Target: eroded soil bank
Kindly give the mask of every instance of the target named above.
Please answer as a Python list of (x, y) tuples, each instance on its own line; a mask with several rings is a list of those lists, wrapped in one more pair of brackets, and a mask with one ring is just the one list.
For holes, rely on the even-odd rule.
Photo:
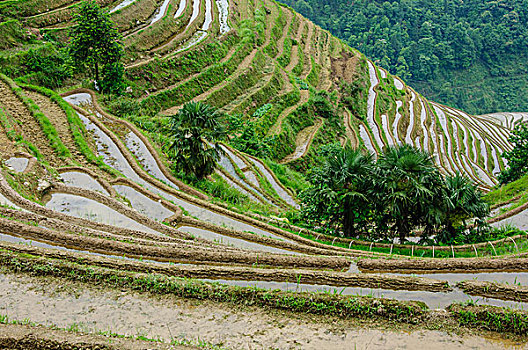
[(447, 272), (486, 271), (508, 271), (515, 272), (528, 271), (528, 258), (519, 258), (511, 257), (509, 258), (473, 258), (439, 259), (361, 259), (357, 262), (358, 268), (363, 272), (401, 272), (405, 273), (418, 272), (438, 272), (443, 271)]
[(157, 348), (158, 349), (184, 350), (199, 349), (191, 346), (182, 346), (159, 344), (153, 346), (150, 342), (128, 339), (123, 339), (90, 334), (83, 334), (54, 329), (48, 327), (13, 324), (0, 324), (0, 348), (14, 350), (35, 350), (39, 349), (54, 350), (126, 350), (140, 350)]
[[(404, 331), (385, 328), (395, 326), (388, 323), (383, 325), (359, 324), (353, 320), (346, 321), (318, 316), (300, 316), (285, 312), (271, 311), (250, 307), (233, 308), (226, 305), (203, 301), (179, 299), (171, 296), (156, 296), (117, 290), (101, 289), (63, 280), (36, 278), (21, 274), (0, 274), (0, 297), (3, 302), (0, 306), (0, 314), (7, 314), (11, 320), (28, 318), (33, 322), (67, 328), (75, 324), (81, 331), (110, 331), (125, 335), (140, 335), (151, 338), (200, 340), (234, 349), (355, 349), (391, 349), (414, 348), (441, 349), (509, 348), (526, 349), (527, 344), (482, 337), (464, 330), (464, 336), (437, 331), (408, 329)], [(153, 343), (149, 348), (162, 348)], [(440, 321), (443, 316), (437, 315)]]

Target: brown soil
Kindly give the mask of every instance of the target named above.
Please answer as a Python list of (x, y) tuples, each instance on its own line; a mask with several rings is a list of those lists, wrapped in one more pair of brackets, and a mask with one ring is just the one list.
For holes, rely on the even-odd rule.
[(357, 263), (358, 268), (364, 272), (401, 271), (407, 273), (414, 271), (419, 272), (435, 272), (446, 271), (444, 272), (491, 271), (495, 272), (504, 271), (516, 271), (514, 272), (528, 271), (528, 258), (498, 258), (494, 259), (486, 258), (452, 258), (450, 259), (423, 259), (419, 260), (415, 259), (360, 259)]
[(319, 27), (316, 27), (311, 21), (307, 21), (308, 28), (308, 32), (304, 48), (304, 62), (303, 71), (300, 78), (304, 79), (308, 76), (312, 68), (311, 62), (312, 52), (313, 39), (317, 36), (317, 32)]
[(297, 65), (299, 61), (298, 50), (298, 45), (301, 43), (302, 35), (304, 31), (306, 22), (303, 17), (299, 17), (300, 22), (296, 38), (297, 44), (292, 46), (291, 51), (291, 55), (290, 62), (286, 68), (285, 67), (286, 71), (291, 72), (296, 65)]
[[(76, 234), (65, 232), (60, 232), (14, 221), (8, 219), (0, 218), (0, 226), (6, 233), (14, 233), (27, 239), (41, 241), (81, 250), (88, 250), (99, 253), (114, 255), (126, 254), (131, 257), (143, 257), (154, 260), (182, 262), (223, 263), (230, 263), (251, 265), (258, 264), (275, 266), (341, 269), (348, 267), (349, 263), (346, 259), (334, 257), (330, 258), (322, 257), (280, 255), (271, 253), (265, 254), (257, 252), (234, 249), (210, 249), (203, 246), (197, 246), (193, 247), (185, 246), (178, 247), (177, 249), (165, 247), (138, 245), (126, 242), (108, 240), (100, 238), (80, 236)], [(91, 226), (95, 229), (102, 225), (92, 222)], [(114, 229), (119, 230), (116, 226)]]
[(14, 350), (102, 350), (110, 349), (121, 350), (164, 349), (195, 349), (194, 347), (180, 346), (173, 346), (165, 344), (113, 337), (102, 336), (91, 334), (75, 333), (42, 326), (35, 326), (16, 324), (0, 324), (0, 348)]
[(318, 119), (315, 124), (302, 130), (297, 134), (295, 143), (297, 148), (307, 144), (305, 151), (301, 154), (297, 154), (297, 151), (287, 156), (278, 163), (284, 164), (288, 163), (303, 157), (308, 153), (311, 143), (315, 135), (324, 123), (322, 119)]
[(461, 288), (466, 294), (504, 300), (509, 300), (523, 302), (528, 302), (528, 286), (514, 285), (483, 281), (469, 280), (457, 283), (457, 287)]
[(283, 28), (283, 32), (280, 39), (278, 40), (277, 45), (277, 49), (278, 53), (276, 57), (280, 57), (283, 53), (284, 49), (284, 44), (285, 40), (288, 35), (289, 30), (292, 23), (293, 18), (293, 14), (291, 11), (284, 7), (282, 7), (283, 16), (287, 17), (286, 18), (286, 23)]
[(359, 60), (359, 55), (354, 52), (348, 51), (342, 51), (342, 57), (338, 58), (330, 58), (331, 62), (332, 78), (335, 82), (340, 78), (348, 83), (353, 83), (357, 78), (357, 67)]
[(281, 129), (282, 121), (289, 115), (298, 108), (309, 101), (310, 94), (309, 90), (300, 90), (300, 99), (298, 103), (287, 108), (281, 113), (277, 119), (276, 123), (269, 129), (268, 134), (269, 135), (275, 135), (280, 133)]
[(224, 280), (257, 281), (287, 282), (292, 283), (325, 285), (343, 287), (378, 288), (392, 290), (425, 291), (434, 292), (447, 292), (451, 290), (447, 282), (428, 278), (408, 276), (398, 276), (325, 271), (318, 271), (290, 268), (286, 269), (231, 266), (172, 265), (119, 259), (97, 256), (84, 253), (73, 253), (66, 251), (5, 243), (0, 243), (5, 252), (0, 252), (0, 257), (10, 257), (9, 251), (31, 255), (35, 257), (33, 261), (48, 262), (53, 258), (56, 264), (71, 262), (80, 263), (84, 265), (95, 266), (124, 272), (153, 273), (182, 278)]
[(76, 153), (77, 146), (74, 140), (65, 112), (54, 102), (42, 95), (29, 90), (25, 90), (25, 94), (37, 104), (42, 112), (46, 115), (57, 131), (63, 144), (72, 152), (77, 154), (77, 158), (83, 156), (78, 150)]
[(38, 148), (43, 156), (49, 161), (56, 164), (60, 164), (53, 149), (51, 148), (49, 140), (43, 132), (38, 122), (23, 103), (15, 94), (5, 82), (0, 80), (0, 95), (2, 98), (0, 102), (7, 114), (18, 123), (17, 129), (21, 130), (23, 135), (24, 139), (30, 142)]
[[(387, 349), (424, 348), (432, 350), (490, 348), (526, 348), (526, 344), (499, 339), (485, 338), (466, 330), (460, 331), (460, 335), (437, 331), (413, 329), (409, 330), (395, 330), (390, 328), (398, 325), (387, 323), (371, 323), (318, 316), (301, 316), (286, 312), (270, 311), (252, 307), (237, 307), (205, 301), (180, 299), (170, 296), (155, 296), (125, 291), (96, 288), (60, 279), (45, 279), (28, 277), (22, 274), (12, 275), (0, 275), (0, 294), (3, 302), (0, 306), (0, 313), (8, 313), (11, 319), (29, 319), (34, 322), (67, 328), (74, 324), (84, 331), (108, 331), (135, 336), (139, 334), (151, 338), (202, 340), (234, 349), (352, 349)], [(437, 315), (437, 322), (441, 326), (445, 317)], [(153, 342), (149, 348), (157, 348)]]
[(346, 108), (343, 112), (343, 122), (345, 126), (345, 132), (347, 140), (349, 140), (353, 148), (358, 147), (359, 147), (359, 141), (355, 132), (351, 124), (351, 113)]

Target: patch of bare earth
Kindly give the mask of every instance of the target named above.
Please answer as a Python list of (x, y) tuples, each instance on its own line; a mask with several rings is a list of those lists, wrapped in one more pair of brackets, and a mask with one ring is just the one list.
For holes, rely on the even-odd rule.
[[(520, 349), (527, 348), (525, 344), (515, 344), (502, 340), (493, 340), (470, 334), (458, 335), (439, 331), (421, 330), (402, 331), (387, 328), (396, 325), (362, 324), (355, 320), (344, 320), (319, 316), (309, 316), (242, 306), (234, 308), (229, 304), (176, 298), (172, 296), (162, 296), (99, 288), (57, 279), (35, 278), (20, 274), (0, 274), (0, 295), (3, 301), (0, 307), (0, 314), (7, 314), (11, 320), (27, 318), (37, 323), (67, 328), (75, 324), (78, 329), (85, 332), (108, 331), (131, 336), (141, 335), (150, 338), (200, 340), (234, 349), (398, 349), (408, 348), (445, 349), (505, 348), (514, 344)], [(149, 348), (159, 348), (154, 342)]]

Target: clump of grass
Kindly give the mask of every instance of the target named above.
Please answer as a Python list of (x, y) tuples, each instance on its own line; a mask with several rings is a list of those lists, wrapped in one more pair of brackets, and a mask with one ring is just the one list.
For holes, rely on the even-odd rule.
[(16, 95), (26, 106), (38, 122), (43, 132), (49, 140), (51, 146), (60, 158), (68, 158), (72, 156), (69, 150), (62, 142), (55, 128), (48, 118), (32, 100), (24, 94), (23, 90), (10, 79), (6, 76), (0, 73), (0, 79), (7, 83)]

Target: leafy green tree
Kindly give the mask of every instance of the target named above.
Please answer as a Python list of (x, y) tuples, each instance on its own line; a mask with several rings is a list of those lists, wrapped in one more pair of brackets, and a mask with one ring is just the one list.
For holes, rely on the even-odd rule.
[[(105, 90), (109, 92), (119, 92), (122, 87), (123, 77), (124, 71), (120, 62), (124, 52), (123, 44), (120, 42), (121, 38), (113, 22), (109, 19), (109, 14), (102, 11), (95, 1), (83, 1), (80, 5), (77, 13), (74, 18), (75, 24), (71, 32), (71, 40), (69, 46), (70, 55), (78, 69), (88, 65), (95, 77), (96, 84), (101, 86)], [(100, 67), (103, 66), (103, 82), (100, 81)]]
[(225, 129), (218, 120), (220, 116), (215, 108), (200, 102), (189, 102), (182, 107), (177, 114), (169, 117), (170, 121), (170, 133), (172, 141), (167, 150), (170, 158), (173, 162), (175, 169), (183, 171), (187, 175), (194, 175), (197, 179), (202, 179), (214, 172), (217, 162), (220, 158), (222, 150), (218, 142), (226, 137)]
[(509, 140), (514, 146), (512, 150), (503, 153), (502, 157), (508, 160), (508, 168), (500, 173), (499, 180), (502, 185), (516, 180), (528, 172), (528, 126), (523, 123), (517, 125), (509, 139)]

